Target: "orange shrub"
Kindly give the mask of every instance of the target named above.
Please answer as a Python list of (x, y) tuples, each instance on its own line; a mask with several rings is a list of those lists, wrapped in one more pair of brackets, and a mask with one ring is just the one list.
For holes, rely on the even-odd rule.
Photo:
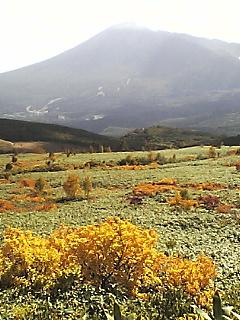
[(231, 149), (229, 150), (225, 153), (229, 156), (236, 155), (237, 153), (237, 149)]
[(152, 183), (143, 183), (134, 187), (133, 192), (134, 195), (141, 196), (154, 196), (159, 193), (178, 189), (178, 187), (172, 184), (162, 184), (156, 183), (158, 184)]
[(63, 185), (63, 188), (65, 192), (68, 197), (75, 198), (80, 191), (81, 190), (80, 185), (80, 179), (77, 175), (73, 174), (70, 174), (67, 178)]
[(19, 182), (20, 186), (25, 187), (27, 187), (33, 189), (35, 188), (36, 181), (35, 179), (27, 178), (23, 178), (25, 179), (21, 179), (17, 182)]
[(0, 199), (0, 212), (3, 212), (13, 210), (15, 209), (15, 207), (13, 203), (7, 200)]
[(230, 213), (233, 207), (232, 205), (224, 204), (220, 204), (217, 208), (217, 212), (222, 213)]
[(238, 161), (235, 165), (237, 171), (240, 171), (240, 162)]
[(9, 180), (7, 179), (0, 179), (0, 184), (5, 184), (9, 183)]
[(184, 161), (192, 161), (196, 160), (196, 156), (194, 155), (190, 155), (185, 157), (184, 156)]
[(190, 209), (192, 207), (197, 207), (199, 205), (198, 202), (198, 201), (190, 199), (183, 199), (178, 191), (175, 196), (167, 200), (168, 204), (176, 206), (179, 206), (186, 209)]
[(188, 187), (191, 187), (198, 190), (204, 190), (208, 191), (217, 190), (226, 189), (227, 187), (226, 185), (218, 183), (210, 182), (199, 182), (201, 183), (197, 183), (187, 184)]
[(34, 210), (39, 211), (49, 211), (57, 208), (57, 205), (54, 203), (43, 203), (45, 204), (38, 205), (34, 207)]
[(23, 194), (17, 194), (19, 195), (15, 195), (11, 196), (11, 200), (18, 202), (26, 202), (41, 203), (46, 201), (46, 199), (44, 197), (34, 196)]

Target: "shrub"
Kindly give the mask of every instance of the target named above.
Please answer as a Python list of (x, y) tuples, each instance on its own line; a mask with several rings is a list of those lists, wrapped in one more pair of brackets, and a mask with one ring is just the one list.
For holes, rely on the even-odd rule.
[(40, 178), (36, 180), (34, 189), (37, 194), (41, 195), (47, 192), (47, 190), (49, 187), (49, 185), (47, 181), (42, 177), (40, 177)]
[(226, 152), (227, 156), (231, 156), (236, 155), (237, 151), (236, 149), (231, 149)]
[(155, 162), (157, 160), (157, 156), (155, 152), (151, 151), (150, 151), (147, 156), (148, 159), (150, 163)]
[(14, 168), (13, 167), (12, 163), (7, 163), (5, 167), (5, 171), (10, 171)]
[(34, 207), (34, 210), (39, 211), (49, 211), (57, 208), (57, 205), (55, 203), (51, 202), (46, 202), (48, 203), (45, 203), (38, 205)]
[(203, 204), (203, 205), (206, 209), (210, 210), (214, 209), (219, 206), (220, 202), (220, 201), (219, 197), (211, 195), (207, 195), (199, 197), (199, 202)]
[(181, 289), (189, 298), (199, 302), (207, 299), (211, 282), (216, 274), (216, 269), (211, 259), (201, 256), (194, 260), (185, 259), (180, 257), (168, 256), (156, 249), (157, 235), (154, 230), (141, 228), (119, 218), (108, 218), (105, 222), (95, 225), (91, 225), (74, 228), (62, 226), (56, 230), (49, 236), (45, 238), (33, 235), (31, 231), (23, 231), (13, 228), (8, 228), (5, 232), (2, 246), (0, 250), (0, 283), (1, 287), (19, 286), (36, 290), (44, 289), (44, 291), (62, 287), (73, 277), (85, 284), (111, 290), (115, 285), (123, 292), (133, 297), (146, 298), (154, 292), (159, 292), (177, 290)]
[(35, 179), (25, 178), (23, 179), (21, 179), (17, 182), (19, 182), (20, 186), (25, 187), (31, 188), (34, 189), (36, 184), (36, 180)]
[(85, 176), (83, 179), (82, 183), (82, 187), (84, 191), (85, 195), (87, 198), (88, 200), (89, 198), (89, 194), (92, 190), (93, 189), (92, 184), (91, 178), (89, 176)]
[(223, 184), (211, 182), (203, 182), (199, 183), (196, 183), (187, 185), (195, 189), (201, 190), (205, 190), (209, 191), (225, 189), (227, 188), (227, 186)]
[(164, 178), (160, 180), (157, 184), (162, 185), (176, 185), (177, 183), (178, 182), (174, 179), (170, 178)]
[(14, 154), (12, 157), (12, 163), (16, 163), (18, 160), (16, 156)]
[(56, 157), (54, 153), (53, 152), (49, 152), (48, 158), (53, 162), (56, 160)]
[(133, 205), (139, 205), (143, 203), (143, 198), (140, 196), (130, 196), (127, 198), (130, 204)]
[(189, 189), (184, 189), (186, 188), (180, 190), (180, 195), (182, 199), (186, 200), (190, 200), (191, 198), (191, 196), (188, 190)]
[(8, 182), (10, 180), (11, 176), (11, 172), (8, 171), (3, 173), (3, 178), (7, 180)]
[(240, 149), (239, 147), (236, 151), (236, 155), (240, 155)]
[(222, 213), (230, 213), (233, 207), (232, 205), (224, 204), (220, 204), (217, 208), (217, 212)]
[(165, 156), (160, 153), (157, 153), (156, 160), (158, 164), (162, 165), (167, 163), (168, 161)]
[(208, 157), (211, 158), (216, 158), (217, 155), (216, 150), (213, 146), (210, 146), (208, 150)]
[(67, 196), (68, 197), (72, 198), (76, 198), (77, 195), (80, 191), (81, 190), (80, 185), (80, 180), (78, 176), (74, 174), (70, 174), (67, 178), (63, 185), (63, 188)]
[(173, 190), (178, 190), (178, 187), (175, 185), (176, 181), (172, 179), (163, 179), (156, 183), (142, 183), (138, 185), (133, 188), (133, 194), (137, 196), (154, 196), (159, 193), (165, 192)]
[(168, 203), (173, 206), (177, 206), (181, 207), (185, 209), (190, 209), (192, 207), (197, 207), (198, 205), (198, 201), (189, 199), (186, 199), (182, 198), (181, 193), (178, 191), (177, 191), (175, 196), (167, 200)]
[(101, 165), (101, 162), (99, 161), (93, 160), (91, 160), (87, 162), (84, 164), (85, 169), (86, 168), (93, 168), (97, 167)]
[(13, 211), (15, 208), (14, 204), (11, 201), (0, 199), (0, 212), (10, 211), (11, 210)]
[(237, 171), (240, 171), (240, 162), (237, 162), (235, 165)]

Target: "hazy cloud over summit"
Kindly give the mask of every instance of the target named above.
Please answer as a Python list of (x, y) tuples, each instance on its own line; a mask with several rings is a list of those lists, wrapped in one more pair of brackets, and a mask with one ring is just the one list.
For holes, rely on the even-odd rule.
[(77, 45), (103, 30), (115, 24), (132, 23), (155, 30), (164, 30), (184, 33), (211, 38), (217, 38), (229, 41), (240, 42), (239, 17), (239, 0), (233, 0), (154, 0), (104, 0), (100, 1), (96, 0), (33, 0), (1, 0), (0, 21), (0, 37), (1, 41), (0, 64), (0, 72), (5, 71), (44, 60)]

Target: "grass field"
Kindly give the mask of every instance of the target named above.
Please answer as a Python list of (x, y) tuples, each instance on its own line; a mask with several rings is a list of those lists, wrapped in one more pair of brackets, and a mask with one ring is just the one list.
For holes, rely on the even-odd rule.
[[(15, 208), (9, 209), (0, 204), (0, 235), (2, 240), (4, 230), (9, 226), (32, 231), (35, 235), (47, 236), (62, 224), (70, 226), (83, 226), (101, 222), (110, 216), (117, 216), (143, 228), (155, 229), (159, 235), (157, 246), (159, 250), (171, 255), (193, 259), (202, 254), (211, 258), (217, 264), (217, 276), (214, 281), (217, 288), (221, 290), (225, 303), (235, 304), (236, 311), (240, 312), (240, 302), (238, 297), (240, 293), (240, 196), (240, 172), (236, 170), (235, 164), (240, 160), (239, 155), (234, 153), (235, 147), (224, 147), (216, 150), (219, 155), (214, 158), (209, 158), (209, 147), (205, 146), (174, 150), (175, 149), (161, 151), (161, 155), (168, 159), (175, 160), (161, 165), (129, 166), (120, 166), (116, 163), (131, 153), (76, 154), (68, 157), (64, 154), (54, 154), (54, 163), (46, 165), (49, 158), (47, 154), (21, 154), (17, 156), (17, 161), (13, 166), (9, 180), (4, 180), (5, 166), (12, 158), (8, 155), (0, 155), (0, 166), (2, 170), (2, 177), (0, 187), (0, 199), (9, 201)], [(47, 197), (48, 201), (55, 204), (50, 210), (39, 210), (26, 200), (25, 195), (30, 195), (34, 191), (29, 187), (24, 187), (21, 181), (25, 179), (37, 179), (41, 176), (49, 183)], [(78, 175), (81, 182), (87, 175), (91, 179), (93, 188), (87, 198), (82, 191), (75, 199), (67, 199), (62, 186), (70, 173)], [(9, 304), (16, 307), (16, 301), (3, 305), (8, 296), (7, 288), (0, 297), (2, 308), (6, 313), (4, 319), (26, 319), (12, 315)], [(164, 185), (166, 190), (160, 188), (148, 193), (140, 191), (143, 184), (153, 187)], [(195, 200), (197, 205), (184, 204), (176, 197), (181, 193), (182, 200)], [(136, 152), (130, 157), (149, 157), (149, 152)], [(52, 167), (52, 171), (40, 170)], [(88, 162), (96, 163), (91, 168)], [(68, 317), (60, 317), (55, 319), (64, 319)], [(55, 165), (59, 171), (53, 170)], [(82, 319), (74, 317), (68, 319)], [(140, 184), (140, 189), (136, 189)]]

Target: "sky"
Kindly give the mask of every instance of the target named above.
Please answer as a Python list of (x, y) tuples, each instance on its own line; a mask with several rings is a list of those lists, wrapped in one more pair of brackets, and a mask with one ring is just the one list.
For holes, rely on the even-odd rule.
[(240, 7), (240, 0), (0, 0), (0, 73), (15, 69), (47, 59), (73, 47), (79, 44), (105, 29), (114, 25), (127, 23), (136, 24), (154, 30), (163, 30), (173, 32), (185, 33), (197, 36), (220, 39), (230, 42), (240, 42), (240, 21), (239, 17)]

